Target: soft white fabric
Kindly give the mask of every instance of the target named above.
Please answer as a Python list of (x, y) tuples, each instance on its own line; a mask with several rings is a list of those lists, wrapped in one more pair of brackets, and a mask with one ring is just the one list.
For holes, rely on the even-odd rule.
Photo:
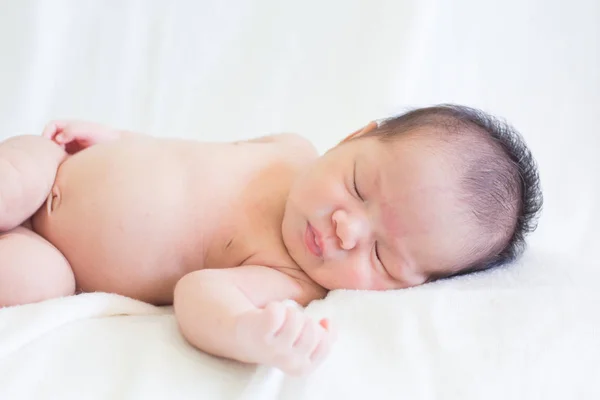
[[(0, 313), (0, 398), (13, 399), (104, 399), (108, 398), (253, 399), (407, 398), (416, 399), (530, 399), (599, 398), (600, 348), (598, 341), (600, 330), (600, 293), (594, 288), (584, 289), (533, 281), (524, 288), (513, 285), (510, 271), (503, 270), (490, 275), (464, 279), (462, 287), (444, 283), (393, 293), (334, 292), (325, 300), (311, 304), (306, 311), (316, 317), (329, 316), (339, 328), (339, 339), (330, 357), (313, 375), (301, 378), (286, 377), (279, 371), (263, 367), (257, 368), (217, 359), (192, 349), (179, 335), (170, 308), (159, 308), (114, 295), (90, 294), (5, 310)], [(495, 280), (505, 282), (494, 287)]]
[(542, 222), (526, 257), (515, 266), (489, 273), (392, 293), (337, 292), (307, 308), (308, 314), (329, 316), (339, 327), (339, 340), (327, 362), (310, 377), (293, 379), (267, 369), (260, 369), (210, 357), (192, 349), (181, 339), (169, 308), (157, 308), (113, 295), (92, 294), (0, 311), (0, 399), (110, 398), (139, 399), (185, 398), (201, 399), (269, 398), (267, 391), (282, 399), (381, 398), (434, 399), (595, 399), (600, 398), (600, 369), (599, 264), (595, 251), (599, 237), (600, 162), (596, 157), (600, 142), (600, 3), (595, 0), (552, 1), (542, 0), (508, 0), (501, 2), (427, 0), (249, 1), (59, 1), (4, 2), (0, 11), (0, 137), (40, 132), (46, 120), (63, 117), (89, 119), (161, 136), (184, 136), (207, 140), (235, 140), (278, 131), (296, 131), (312, 139), (322, 152), (362, 124), (412, 107), (440, 102), (459, 102), (483, 108), (505, 117), (522, 131), (539, 161), (546, 200)]

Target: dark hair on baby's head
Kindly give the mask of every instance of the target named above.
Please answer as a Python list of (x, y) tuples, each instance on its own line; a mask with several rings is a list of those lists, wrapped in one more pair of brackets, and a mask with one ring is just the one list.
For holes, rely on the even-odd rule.
[(489, 269), (515, 260), (525, 249), (525, 236), (537, 228), (537, 220), (543, 204), (543, 199), (536, 162), (521, 135), (508, 123), (480, 110), (460, 105), (443, 104), (413, 110), (399, 116), (382, 121), (377, 129), (364, 136), (376, 136), (384, 140), (394, 140), (400, 135), (423, 132), (432, 132), (450, 145), (456, 144), (462, 167), (460, 198), (464, 200), (469, 214), (483, 231), (484, 240), (472, 249), (472, 258), (456, 275)]

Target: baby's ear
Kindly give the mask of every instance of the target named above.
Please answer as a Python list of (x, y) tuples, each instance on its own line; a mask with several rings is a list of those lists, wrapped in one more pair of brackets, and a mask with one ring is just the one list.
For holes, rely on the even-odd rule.
[(360, 136), (369, 132), (377, 128), (378, 126), (377, 122), (373, 121), (372, 121), (367, 124), (367, 125), (360, 129), (354, 132), (345, 138), (341, 143), (347, 142), (348, 141), (354, 138), (360, 137)]

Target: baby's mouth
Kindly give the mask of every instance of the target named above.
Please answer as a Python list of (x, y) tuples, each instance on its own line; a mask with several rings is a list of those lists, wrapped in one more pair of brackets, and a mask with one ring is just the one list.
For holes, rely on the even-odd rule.
[(311, 253), (317, 257), (322, 258), (323, 254), (322, 249), (319, 243), (319, 238), (318, 234), (314, 229), (310, 223), (307, 223), (307, 226), (304, 237), (306, 246)]

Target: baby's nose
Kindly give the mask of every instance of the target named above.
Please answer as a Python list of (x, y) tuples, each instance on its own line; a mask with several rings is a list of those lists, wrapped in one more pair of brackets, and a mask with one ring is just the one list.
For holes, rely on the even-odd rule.
[(367, 234), (366, 224), (361, 218), (351, 215), (343, 210), (338, 210), (333, 213), (332, 218), (335, 227), (335, 231), (340, 243), (341, 249), (350, 250), (356, 247), (361, 237)]

